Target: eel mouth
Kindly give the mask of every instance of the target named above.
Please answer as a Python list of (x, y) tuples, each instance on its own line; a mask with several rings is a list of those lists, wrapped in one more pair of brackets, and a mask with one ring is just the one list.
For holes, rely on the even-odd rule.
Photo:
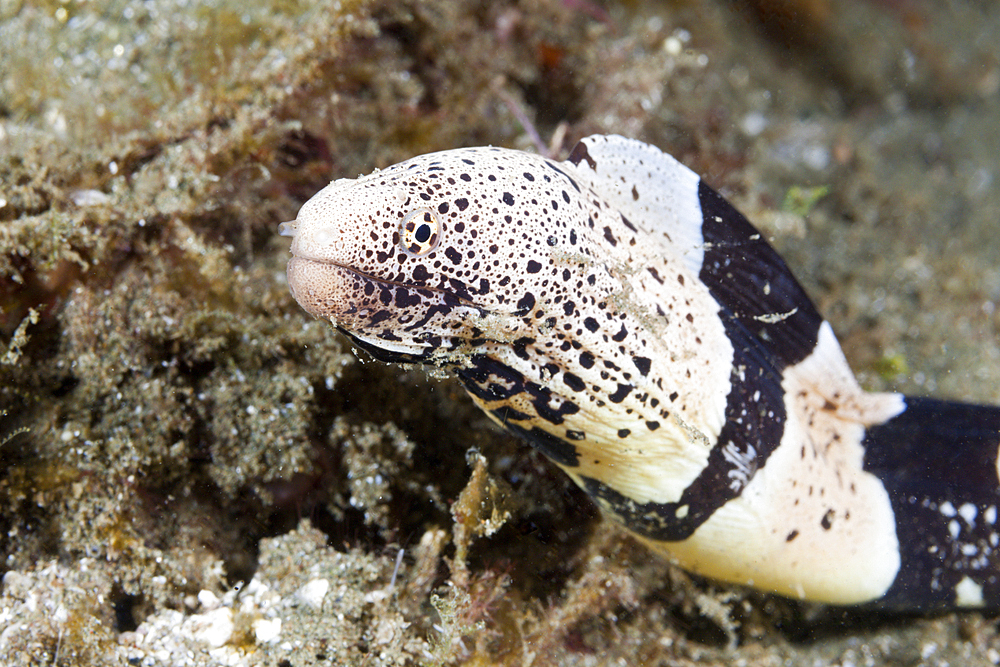
[(440, 364), (441, 355), (466, 343), (473, 343), (482, 337), (481, 323), (490, 320), (489, 311), (453, 292), (438, 288), (417, 286), (378, 278), (330, 260), (317, 260), (294, 256), (288, 261), (287, 274), (290, 291), (300, 306), (315, 317), (330, 322), (362, 349), (381, 361)]
[[(476, 303), (467, 292), (461, 293), (457, 290), (450, 290), (439, 287), (388, 280), (329, 259), (311, 258), (293, 254), (288, 263), (286, 271), (289, 285), (294, 297), (306, 310), (318, 317), (322, 317), (305, 304), (315, 301), (310, 295), (322, 293), (328, 299), (339, 295), (337, 301), (354, 302), (359, 305), (370, 300), (374, 293), (378, 293), (380, 305), (386, 309), (393, 304), (402, 309), (417, 304), (406, 298), (406, 294), (424, 300), (431, 294), (439, 295), (438, 300), (452, 306), (464, 306), (484, 312), (488, 310)], [(387, 302), (387, 295), (390, 291), (394, 298)]]
[(463, 284), (452, 279), (451, 290), (444, 286), (433, 286), (390, 280), (371, 274), (339, 261), (336, 255), (350, 252), (344, 245), (349, 244), (342, 235), (325, 228), (317, 229), (297, 219), (279, 223), (279, 235), (292, 238), (287, 273), (290, 290), (302, 307), (315, 316), (329, 319), (339, 326), (344, 326), (339, 317), (375, 305), (370, 301), (376, 296), (381, 310), (409, 308), (420, 304), (443, 303), (452, 307), (463, 306), (485, 313), (486, 309), (476, 303), (472, 292)]
[(375, 336), (383, 340), (394, 336), (411, 339), (429, 336), (456, 335), (463, 328), (459, 323), (490, 315), (489, 311), (463, 295), (451, 290), (387, 280), (330, 260), (320, 260), (294, 255), (287, 264), (287, 277), (290, 290), (299, 305), (315, 317), (327, 320), (346, 332), (369, 339)]

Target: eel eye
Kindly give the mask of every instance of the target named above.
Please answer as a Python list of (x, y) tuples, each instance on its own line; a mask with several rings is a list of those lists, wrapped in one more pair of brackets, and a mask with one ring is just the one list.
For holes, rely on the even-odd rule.
[(441, 236), (441, 224), (436, 213), (426, 208), (418, 208), (407, 215), (401, 220), (400, 235), (400, 247), (408, 255), (418, 257), (426, 255), (436, 248)]

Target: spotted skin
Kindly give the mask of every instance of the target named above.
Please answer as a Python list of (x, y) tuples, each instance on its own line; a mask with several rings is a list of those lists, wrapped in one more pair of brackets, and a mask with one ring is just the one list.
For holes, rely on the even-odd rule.
[(477, 404), (500, 425), (521, 436), (560, 466), (611, 515), (688, 570), (796, 598), (839, 604), (879, 603), (899, 610), (998, 605), (997, 541), (999, 409), (861, 391), (831, 331), (779, 256), (744, 217), (690, 171), (654, 147), (621, 137), (595, 136), (583, 139), (564, 163), (501, 148), (467, 148), (420, 156), (361, 178), (335, 181), (309, 201), (281, 232), (293, 238), (287, 276), (293, 295), (307, 311), (334, 324), (361, 348), (384, 361), (423, 363), (455, 372)]

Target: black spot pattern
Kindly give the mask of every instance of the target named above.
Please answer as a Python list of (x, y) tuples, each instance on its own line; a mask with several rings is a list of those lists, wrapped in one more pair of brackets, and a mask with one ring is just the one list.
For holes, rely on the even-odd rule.
[[(619, 295), (626, 294), (620, 269), (609, 263), (610, 251), (623, 253), (614, 261), (627, 268), (630, 248), (642, 245), (640, 229), (572, 175), (570, 166), (501, 149), (466, 149), (415, 159), (379, 172), (364, 182), (374, 193), (389, 187), (408, 193), (399, 210), (372, 207), (370, 220), (385, 221), (366, 229), (364, 257), (351, 260), (362, 278), (358, 281), (385, 314), (375, 316), (361, 305), (353, 311), (368, 319), (356, 328), (383, 328), (358, 339), (379, 356), (373, 337), (394, 343), (379, 357), (391, 360), (420, 359), (455, 370), (475, 399), (501, 423), (529, 434), (532, 442), (561, 461), (568, 461), (580, 442), (592, 448), (601, 444), (587, 420), (575, 418), (585, 403), (592, 415), (613, 408), (623, 424), (612, 431), (617, 441), (655, 432), (669, 416), (652, 366), (655, 352), (643, 338), (650, 333), (629, 314)], [(409, 209), (435, 211), (441, 226), (436, 248), (424, 255), (407, 257), (396, 253), (398, 220), (408, 215)], [(337, 322), (350, 332), (352, 316), (341, 312)], [(361, 207), (362, 197), (354, 190), (351, 205)], [(415, 227), (404, 231), (415, 237), (427, 232)], [(645, 389), (636, 390), (640, 377)]]
[(576, 392), (582, 392), (586, 390), (586, 385), (581, 378), (580, 378), (575, 374), (568, 371), (563, 373), (563, 382), (572, 390)]
[(510, 407), (510, 400), (516, 397), (521, 400), (521, 405), (527, 407), (529, 403), (536, 417), (552, 425), (559, 425), (564, 423), (566, 417), (575, 414), (579, 411), (579, 406), (572, 401), (557, 396), (550, 388), (529, 380), (521, 373), (495, 359), (482, 355), (474, 355), (470, 360), (469, 367), (456, 371), (470, 393), (488, 403), (502, 403), (490, 411), (500, 410), (504, 401)]
[[(583, 482), (588, 493), (606, 502), (613, 513), (632, 530), (649, 538), (667, 542), (688, 539), (721, 505), (738, 496), (757, 470), (763, 466), (780, 441), (786, 416), (780, 375), (775, 371), (770, 356), (757, 339), (743, 329), (734, 318), (726, 318), (728, 335), (739, 344), (734, 345), (736, 356), (733, 362), (733, 389), (728, 398), (725, 424), (702, 472), (684, 491), (679, 501), (670, 503), (638, 503), (596, 479), (586, 478)], [(734, 460), (746, 461), (746, 465), (741, 467)], [(745, 381), (741, 381), (737, 369), (741, 369)]]
[[(579, 143), (566, 163), (497, 148), (462, 149), (418, 157), (347, 184), (340, 180), (304, 206), (295, 224), (334, 221), (320, 238), (336, 237), (336, 257), (315, 260), (294, 242), (288, 283), (305, 310), (331, 322), (359, 348), (384, 361), (427, 363), (454, 371), (477, 403), (502, 425), (566, 468), (588, 467), (582, 486), (639, 534), (667, 542), (687, 539), (724, 504), (739, 496), (773, 455), (789, 422), (781, 374), (815, 353), (822, 320), (783, 261), (743, 216), (691, 173), (693, 192), (677, 211), (700, 210), (702, 219), (656, 220), (639, 208), (650, 196), (643, 173), (596, 186), (594, 171), (609, 165), (609, 153)], [(903, 415), (866, 431), (864, 468), (883, 481), (897, 518), (904, 565), (883, 603), (900, 607), (953, 605), (957, 583), (970, 578), (993, 604), (1000, 600), (995, 550), (1000, 539), (994, 528), (1000, 508), (996, 464), (1000, 435), (1000, 409), (909, 398)], [(666, 439), (679, 446), (678, 424), (699, 420), (700, 399), (726, 411), (724, 425), (707, 445), (707, 461), (674, 503), (639, 503), (616, 490), (636, 488), (621, 470), (601, 462), (656, 448)], [(783, 526), (775, 539), (798, 547), (809, 530), (835, 535), (848, 514), (817, 506), (808, 523)], [(694, 230), (703, 253), (700, 267), (686, 265), (686, 247), (651, 252)]]
[(621, 403), (634, 388), (633, 386), (624, 384), (618, 384), (616, 390), (612, 393), (608, 395), (608, 400), (614, 403)]
[(558, 464), (572, 468), (579, 466), (579, 451), (572, 444), (538, 427), (526, 428), (515, 424), (511, 424), (506, 426), (510, 431), (524, 439), (546, 456)]

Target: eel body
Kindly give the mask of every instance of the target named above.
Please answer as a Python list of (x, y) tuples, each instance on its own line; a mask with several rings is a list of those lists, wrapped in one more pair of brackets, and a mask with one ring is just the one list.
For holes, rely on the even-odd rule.
[(1000, 605), (998, 542), (1000, 408), (864, 391), (858, 385), (832, 332), (780, 257), (748, 221), (694, 173), (655, 147), (615, 135), (583, 138), (565, 162), (493, 147), (459, 149), (424, 155), (357, 179), (336, 180), (308, 201), (281, 233), (293, 237), (287, 278), (293, 295), (306, 311), (330, 322), (363, 350), (384, 361), (428, 364), (456, 373), (476, 403), (501, 426), (523, 437), (557, 464), (609, 514), (683, 567), (699, 574), (796, 598), (836, 604), (876, 603), (894, 609), (920, 610)]

